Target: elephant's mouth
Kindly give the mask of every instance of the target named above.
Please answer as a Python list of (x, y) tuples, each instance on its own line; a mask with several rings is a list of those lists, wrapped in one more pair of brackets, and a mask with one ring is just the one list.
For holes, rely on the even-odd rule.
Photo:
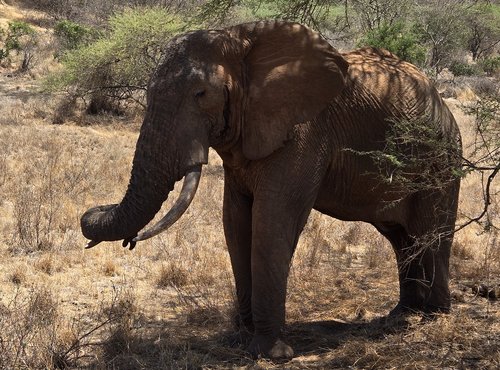
[[(201, 176), (201, 171), (202, 165), (198, 164), (188, 169), (184, 178), (183, 185), (179, 196), (172, 207), (163, 218), (150, 228), (140, 233), (136, 236), (130, 239), (125, 239), (122, 246), (126, 247), (130, 243), (130, 249), (133, 249), (138, 241), (146, 240), (166, 230), (176, 222), (184, 213), (192, 202), (197, 190)], [(100, 243), (100, 240), (92, 240), (87, 243), (86, 248), (88, 249), (93, 247)], [(105, 206), (109, 208), (110, 206)]]

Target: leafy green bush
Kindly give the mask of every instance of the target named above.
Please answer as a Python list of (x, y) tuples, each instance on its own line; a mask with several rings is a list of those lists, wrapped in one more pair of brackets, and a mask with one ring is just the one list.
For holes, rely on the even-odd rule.
[(13, 21), (8, 23), (7, 36), (5, 42), (5, 46), (7, 50), (22, 50), (25, 43), (23, 39), (27, 36), (30, 37), (36, 33), (34, 29), (28, 24), (22, 21)]
[(386, 49), (395, 54), (402, 59), (418, 65), (420, 65), (425, 61), (426, 49), (420, 45), (418, 38), (415, 35), (403, 22), (397, 22), (391, 25), (389, 24), (384, 24), (379, 28), (368, 31), (362, 39), (358, 43), (359, 46), (369, 46)]
[(395, 185), (408, 194), (423, 191), (442, 189), (450, 182), (465, 175), (461, 168), (461, 161), (459, 143), (452, 140), (443, 140), (442, 130), (438, 125), (434, 125), (430, 116), (414, 119), (398, 119), (390, 120), (391, 125), (386, 134), (386, 144), (383, 150), (361, 152), (348, 150), (358, 155), (367, 156), (372, 159), (378, 168), (378, 175), (382, 181)]
[(450, 72), (452, 72), (454, 76), (469, 76), (478, 75), (480, 72), (476, 66), (465, 63), (463, 62), (455, 61), (450, 64), (449, 68)]
[(75, 22), (68, 20), (62, 20), (57, 23), (54, 28), (54, 33), (58, 38), (63, 50), (72, 50), (77, 48), (82, 45), (87, 44), (94, 39), (98, 38), (98, 31), (89, 27), (81, 25)]
[(13, 21), (8, 23), (7, 31), (1, 31), (0, 36), (6, 35), (3, 41), (3, 47), (0, 51), (0, 60), (8, 58), (12, 50), (22, 54), (22, 59), (21, 70), (25, 71), (29, 69), (34, 57), (34, 53), (38, 40), (37, 33), (28, 23), (21, 21)]
[[(90, 107), (96, 111), (103, 109), (108, 111), (109, 102), (117, 103), (122, 100), (133, 100), (144, 106), (145, 94), (148, 80), (155, 67), (159, 62), (163, 51), (168, 41), (176, 34), (182, 30), (184, 25), (177, 16), (170, 14), (166, 9), (158, 7), (128, 9), (111, 17), (109, 21), (109, 32), (103, 35), (95, 41), (87, 44), (81, 44), (75, 49), (67, 51), (62, 59), (63, 68), (61, 72), (50, 77), (47, 82), (47, 86), (51, 89), (71, 91), (71, 93), (83, 98), (90, 97), (91, 101)], [(97, 104), (96, 99), (102, 102)], [(102, 101), (107, 101), (103, 106)]]
[(482, 59), (479, 64), (482, 69), (487, 75), (492, 76), (500, 74), (500, 56), (495, 56), (491, 57)]

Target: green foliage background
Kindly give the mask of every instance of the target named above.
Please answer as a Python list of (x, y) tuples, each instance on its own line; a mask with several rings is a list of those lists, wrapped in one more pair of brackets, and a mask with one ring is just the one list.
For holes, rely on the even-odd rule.
[(3, 46), (0, 50), (0, 61), (9, 57), (11, 51), (22, 52), (26, 52), (36, 44), (36, 32), (31, 25), (22, 21), (13, 21), (9, 22), (6, 30), (0, 29), (0, 41), (3, 41)]
[(414, 27), (409, 27), (402, 22), (397, 22), (391, 25), (386, 23), (382, 24), (380, 28), (369, 30), (358, 42), (358, 46), (371, 46), (377, 48), (385, 48), (398, 56), (402, 59), (421, 66), (424, 65), (426, 57), (426, 49), (420, 42), (420, 36)]
[(109, 19), (109, 30), (103, 32), (92, 42), (88, 43), (82, 42), (86, 35), (95, 33), (77, 28), (75, 33), (69, 33), (69, 46), (61, 58), (63, 68), (48, 79), (46, 85), (51, 90), (65, 90), (82, 97), (93, 94), (105, 95), (116, 100), (131, 99), (144, 106), (144, 95), (149, 77), (159, 61), (166, 44), (174, 35), (182, 31), (186, 25), (178, 16), (173, 15), (164, 8), (154, 7), (128, 9), (116, 14)]
[[(149, 77), (157, 64), (169, 39), (178, 33), (190, 29), (218, 27), (259, 19), (279, 19), (302, 22), (314, 28), (335, 45), (340, 41), (349, 48), (367, 46), (387, 49), (400, 57), (436, 74), (447, 66), (458, 75), (486, 74), (493, 76), (499, 73), (500, 6), (487, 1), (451, 0), (443, 2), (436, 0), (420, 1), (398, 0), (353, 0), (349, 1), (329, 0), (223, 0), (189, 1), (181, 3), (151, 0), (139, 2), (150, 6), (120, 7), (117, 2), (110, 3), (111, 15), (104, 25), (69, 19), (59, 20), (55, 27), (55, 34), (60, 42), (59, 57), (63, 65), (62, 70), (48, 78), (46, 86), (52, 90), (65, 90), (77, 97), (104, 97), (111, 101), (133, 100), (143, 106)], [(462, 57), (468, 52), (472, 53), (475, 62), (472, 66)]]

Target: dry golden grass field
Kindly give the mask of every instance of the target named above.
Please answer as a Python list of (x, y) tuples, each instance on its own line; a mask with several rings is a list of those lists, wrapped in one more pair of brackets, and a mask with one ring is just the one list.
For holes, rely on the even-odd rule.
[[(288, 288), (286, 338), (296, 351), (296, 358), (277, 365), (264, 360), (253, 361), (241, 348), (232, 348), (227, 341), (234, 309), (233, 281), (222, 229), (221, 214), (223, 178), (221, 161), (214, 152), (204, 169), (201, 184), (193, 203), (184, 216), (166, 233), (138, 245), (134, 251), (123, 250), (120, 243), (104, 243), (91, 250), (84, 250), (85, 241), (79, 230), (79, 217), (89, 206), (118, 202), (127, 187), (140, 117), (130, 119), (78, 117), (65, 125), (51, 125), (51, 118), (59, 97), (37, 94), (31, 77), (7, 77), (7, 71), (0, 68), (0, 270), (0, 369), (90, 368), (101, 369), (233, 368), (334, 369), (500, 369), (500, 307), (498, 301), (488, 300), (473, 290), (476, 283), (500, 289), (500, 251), (497, 231), (483, 233), (473, 225), (459, 232), (455, 238), (451, 264), (452, 312), (428, 322), (416, 315), (405, 322), (387, 322), (383, 318), (398, 300), (396, 263), (390, 245), (371, 226), (360, 223), (347, 223), (313, 212), (300, 240), (293, 262)], [(482, 208), (482, 190), (478, 178), (471, 176), (462, 181), (459, 223)], [(466, 149), (474, 138), (472, 120), (459, 109), (463, 101), (449, 99), (449, 103), (461, 127)], [(492, 204), (494, 217), (499, 221), (498, 204)], [(175, 197), (174, 193), (164, 207), (164, 211)]]

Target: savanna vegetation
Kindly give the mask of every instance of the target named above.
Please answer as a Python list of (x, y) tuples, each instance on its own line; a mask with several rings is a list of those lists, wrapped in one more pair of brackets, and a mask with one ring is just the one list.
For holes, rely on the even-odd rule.
[[(71, 368), (272, 368), (500, 368), (500, 244), (498, 239), (500, 223), (499, 185), (500, 157), (500, 5), (497, 1), (297, 0), (126, 0), (0, 0), (0, 187), (2, 210), (0, 223), (0, 369)], [(297, 352), (296, 358), (284, 364), (250, 360), (242, 349), (231, 347), (226, 337), (230, 333), (234, 311), (233, 281), (222, 229), (221, 214), (223, 177), (220, 159), (212, 152), (196, 197), (187, 214), (165, 234), (140, 244), (132, 253), (114, 243), (108, 243), (85, 252), (78, 219), (89, 206), (119, 201), (127, 186), (135, 144), (144, 109), (148, 80), (170, 38), (184, 31), (270, 18), (298, 21), (313, 27), (341, 51), (364, 46), (383, 47), (422, 68), (435, 82), (461, 128), (464, 150), (459, 218), (451, 258), (453, 311), (428, 322), (416, 315), (405, 322), (387, 322), (382, 319), (398, 300), (396, 263), (389, 243), (367, 224), (341, 222), (313, 212), (307, 224), (294, 257), (288, 291), (286, 336)], [(401, 140), (419, 140), (407, 135), (408, 123), (400, 122), (385, 153), (368, 153), (397, 164), (402, 171), (411, 159), (398, 157), (394, 149)]]

